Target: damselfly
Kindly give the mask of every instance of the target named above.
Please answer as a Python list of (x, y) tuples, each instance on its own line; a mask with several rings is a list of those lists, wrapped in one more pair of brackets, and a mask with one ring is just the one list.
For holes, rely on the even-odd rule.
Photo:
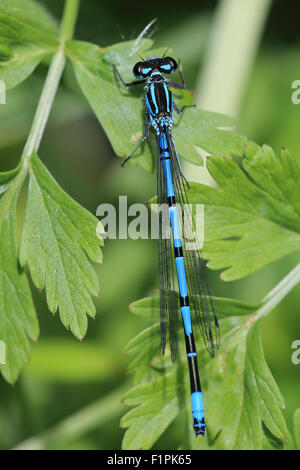
[[(170, 57), (153, 57), (136, 63), (133, 68), (133, 74), (139, 79), (126, 84), (115, 66), (114, 68), (119, 78), (124, 86), (129, 87), (145, 83), (145, 98), (147, 109), (147, 115), (145, 131), (142, 139), (123, 164), (132, 156), (148, 136), (150, 123), (155, 131), (159, 156), (157, 165), (158, 198), (160, 203), (167, 203), (173, 238), (173, 242), (162, 235), (162, 228), (160, 223), (159, 244), (160, 296), (160, 311), (162, 346), (163, 353), (166, 345), (167, 322), (169, 325), (169, 330), (171, 357), (174, 362), (177, 351), (177, 328), (176, 324), (179, 305), (185, 334), (185, 341), (189, 370), (193, 420), (193, 425), (196, 436), (200, 434), (204, 435), (206, 426), (197, 359), (197, 355), (192, 327), (191, 312), (195, 315), (207, 349), (212, 357), (219, 346), (219, 325), (210, 292), (204, 265), (199, 249), (192, 250), (187, 248), (186, 237), (181, 237), (178, 216), (178, 208), (183, 213), (188, 204), (187, 194), (188, 184), (182, 173), (172, 133), (173, 119), (173, 109), (179, 114), (184, 110), (179, 110), (174, 102), (169, 86), (179, 89), (186, 88), (182, 73), (175, 60)], [(185, 218), (185, 231), (187, 226), (189, 234), (194, 232), (194, 221), (191, 212)], [(181, 83), (176, 83), (166, 79), (163, 74), (170, 74), (179, 71)], [(179, 300), (175, 287), (178, 282)], [(176, 269), (177, 275), (177, 283), (174, 274)], [(172, 244), (174, 255), (172, 257)]]

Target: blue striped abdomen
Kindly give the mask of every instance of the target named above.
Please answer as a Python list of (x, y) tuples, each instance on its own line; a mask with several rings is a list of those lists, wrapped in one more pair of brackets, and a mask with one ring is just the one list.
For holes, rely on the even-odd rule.
[(191, 396), (192, 402), (193, 424), (195, 435), (205, 434), (205, 420), (203, 403), (197, 363), (197, 355), (194, 340), (192, 326), (186, 275), (181, 236), (175, 197), (173, 184), (171, 163), (170, 156), (170, 150), (167, 137), (165, 130), (161, 130), (159, 136), (159, 148), (160, 158), (163, 170), (167, 199), (169, 207), (169, 213), (172, 230), (175, 261), (178, 281), (180, 301), (180, 308), (184, 328), (186, 348), (191, 381)]

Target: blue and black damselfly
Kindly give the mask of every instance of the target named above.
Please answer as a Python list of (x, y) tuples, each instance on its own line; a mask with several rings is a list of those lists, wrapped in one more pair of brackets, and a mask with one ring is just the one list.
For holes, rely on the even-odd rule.
[[(187, 247), (186, 237), (181, 237), (178, 216), (178, 208), (185, 214), (185, 235), (195, 233), (192, 213), (186, 214), (185, 208), (189, 207), (187, 195), (188, 184), (182, 173), (172, 133), (173, 119), (173, 109), (179, 114), (184, 110), (179, 110), (174, 102), (169, 86), (179, 89), (186, 88), (182, 73), (175, 60), (170, 57), (153, 57), (136, 63), (133, 68), (133, 74), (139, 79), (126, 84), (115, 66), (114, 68), (123, 85), (127, 87), (145, 84), (145, 98), (147, 109), (147, 117), (144, 135), (140, 142), (123, 164), (132, 156), (148, 136), (151, 123), (156, 135), (159, 158), (157, 164), (158, 198), (160, 204), (167, 203), (173, 238), (173, 242), (168, 238), (163, 236), (161, 222), (159, 233), (160, 306), (161, 333), (162, 339), (162, 351), (164, 352), (166, 344), (167, 324), (169, 322), (169, 331), (171, 355), (172, 360), (176, 360), (177, 346), (177, 328), (176, 324), (179, 306), (181, 313), (185, 336), (186, 353), (188, 361), (192, 404), (193, 424), (195, 435), (205, 434), (206, 426), (195, 344), (192, 325), (191, 312), (195, 315), (207, 349), (212, 357), (219, 346), (219, 325), (210, 292), (204, 265), (200, 252), (197, 248), (192, 250)], [(179, 71), (181, 83), (177, 83), (167, 80), (163, 74), (170, 74)], [(178, 282), (179, 300), (175, 287)], [(174, 274), (176, 265), (177, 283)]]

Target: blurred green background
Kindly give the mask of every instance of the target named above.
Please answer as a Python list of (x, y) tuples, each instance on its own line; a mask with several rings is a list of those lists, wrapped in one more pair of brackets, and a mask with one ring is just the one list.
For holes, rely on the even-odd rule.
[[(121, 355), (125, 344), (145, 326), (143, 319), (133, 316), (127, 307), (130, 302), (153, 293), (158, 286), (155, 242), (148, 240), (112, 240), (105, 243), (103, 265), (96, 267), (100, 283), (100, 296), (96, 301), (97, 315), (95, 320), (90, 320), (88, 333), (81, 345), (47, 309), (44, 295), (33, 288), (34, 299), (38, 314), (41, 332), (39, 342), (32, 345), (32, 359), (13, 388), (0, 379), (0, 449), (12, 448), (35, 435), (36, 440), (26, 442), (24, 446), (75, 449), (120, 449), (123, 432), (119, 427), (119, 421), (126, 408), (119, 403), (122, 393), (130, 387), (130, 377), (126, 372), (127, 359)], [(60, 185), (77, 201), (94, 213), (99, 203), (108, 202), (118, 205), (118, 195), (128, 195), (128, 204), (146, 201), (155, 194), (156, 177), (136, 167), (122, 168), (99, 124), (78, 90), (70, 64), (68, 65), (39, 151), (40, 157)], [(300, 107), (291, 103), (292, 82), (300, 78), (298, 5), (296, 1), (277, 1), (272, 2), (254, 60), (241, 97), (237, 129), (259, 144), (268, 143), (277, 151), (285, 145), (300, 163), (300, 140), (299, 135)], [(171, 1), (134, 2), (109, 1), (86, 0), (81, 3), (75, 37), (104, 46), (135, 38), (152, 18), (158, 17), (152, 36), (157, 45), (172, 48), (181, 61), (189, 89), (200, 83), (218, 2), (214, 1)], [(300, 337), (299, 307), (300, 291), (296, 288), (263, 323), (263, 342), (267, 361), (286, 401), (285, 416), (290, 430), (292, 413), (299, 404), (300, 367), (291, 363), (291, 343)], [(42, 64), (28, 80), (7, 94), (7, 104), (0, 107), (0, 170), (11, 169), (18, 163), (47, 70), (46, 64)], [(294, 255), (273, 264), (244, 280), (232, 283), (218, 281), (218, 273), (209, 273), (213, 291), (217, 295), (237, 298), (252, 303), (258, 302), (297, 262)], [(157, 444), (156, 448), (172, 449), (178, 447), (178, 430), (174, 423)], [(64, 3), (60, 0), (41, 1), (59, 21)], [(248, 17), (240, 17), (241, 27)]]

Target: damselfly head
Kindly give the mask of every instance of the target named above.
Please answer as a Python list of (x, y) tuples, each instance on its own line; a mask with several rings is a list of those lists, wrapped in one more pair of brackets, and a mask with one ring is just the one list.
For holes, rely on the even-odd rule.
[(134, 65), (133, 69), (133, 73), (135, 77), (140, 79), (148, 77), (154, 69), (158, 69), (162, 73), (168, 74), (172, 73), (176, 71), (178, 67), (176, 60), (170, 57), (163, 57), (161, 58), (157, 57), (149, 58), (142, 62), (138, 62)]

